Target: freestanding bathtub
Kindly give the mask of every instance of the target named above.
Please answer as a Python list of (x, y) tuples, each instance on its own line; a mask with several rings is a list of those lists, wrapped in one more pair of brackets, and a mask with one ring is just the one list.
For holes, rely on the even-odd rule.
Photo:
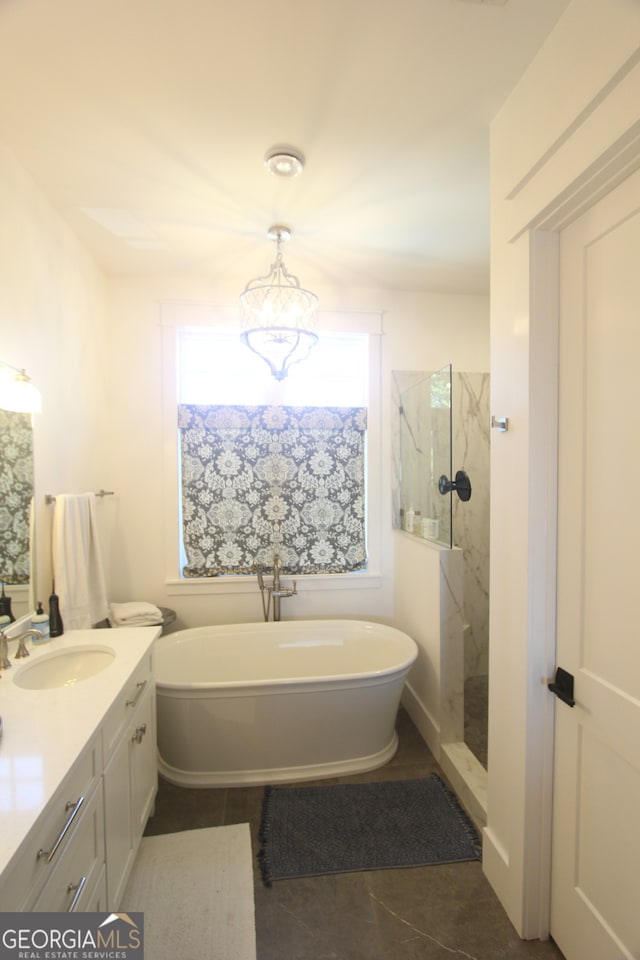
[(161, 774), (175, 784), (194, 787), (235, 786), (323, 778), (375, 769), (390, 760), (397, 748), (395, 720), (405, 679), (418, 653), (414, 639), (394, 628), (373, 622), (339, 619), (251, 623), (188, 629), (158, 638), (154, 649), (157, 697), (159, 767)]

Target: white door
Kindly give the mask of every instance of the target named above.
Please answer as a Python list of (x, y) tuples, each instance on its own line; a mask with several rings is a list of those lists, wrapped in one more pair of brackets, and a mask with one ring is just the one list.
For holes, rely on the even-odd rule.
[(640, 959), (640, 172), (636, 172), (562, 233), (560, 243), (561, 269), (559, 468), (558, 609), (557, 664), (575, 677), (575, 707), (557, 700), (554, 772), (551, 933), (567, 960)]

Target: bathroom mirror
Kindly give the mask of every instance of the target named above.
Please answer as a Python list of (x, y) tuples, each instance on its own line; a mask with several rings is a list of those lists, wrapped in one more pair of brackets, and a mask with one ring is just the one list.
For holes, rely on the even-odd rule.
[(33, 434), (31, 414), (0, 409), (0, 580), (7, 585), (25, 585), (29, 583), (31, 564), (31, 516), (34, 491), (33, 470)]

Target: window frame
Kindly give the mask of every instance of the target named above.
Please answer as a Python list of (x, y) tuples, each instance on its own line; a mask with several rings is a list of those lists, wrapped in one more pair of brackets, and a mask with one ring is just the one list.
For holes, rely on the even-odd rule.
[[(177, 379), (177, 351), (178, 327), (201, 326), (238, 329), (236, 311), (215, 304), (168, 301), (160, 303), (160, 329), (162, 356), (163, 448), (163, 507), (165, 584), (168, 596), (234, 595), (255, 592), (255, 578), (245, 574), (232, 574), (208, 578), (185, 578), (181, 577), (179, 540), (180, 504), (178, 473), (179, 443), (177, 421), (178, 398)], [(381, 427), (381, 315), (377, 313), (344, 313), (320, 314), (318, 332), (366, 333), (369, 340), (369, 386), (367, 444), (365, 482), (367, 511), (366, 534), (368, 565), (366, 570), (332, 574), (301, 574), (296, 578), (309, 591), (379, 589), (382, 583), (381, 532), (382, 500)], [(271, 376), (265, 364), (264, 377)]]

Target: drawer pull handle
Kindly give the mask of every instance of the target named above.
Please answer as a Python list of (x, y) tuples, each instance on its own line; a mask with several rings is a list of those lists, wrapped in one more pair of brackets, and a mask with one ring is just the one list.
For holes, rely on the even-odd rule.
[(36, 855), (38, 860), (45, 858), (47, 863), (51, 862), (77, 815), (84, 801), (84, 797), (81, 795), (77, 801), (68, 801), (65, 806), (65, 811), (73, 808), (71, 813), (61, 830), (50, 851), (46, 851), (41, 848)]
[(132, 742), (140, 744), (147, 730), (147, 724), (143, 723), (136, 727), (135, 733), (131, 738)]
[(77, 884), (69, 883), (67, 889), (67, 893), (70, 893), (75, 890), (75, 894), (67, 912), (74, 912), (78, 902), (82, 894), (84, 888), (87, 882), (87, 876), (83, 876)]
[(126, 707), (131, 706), (135, 707), (137, 704), (148, 681), (146, 680), (136, 684), (136, 691), (135, 696), (131, 699), (126, 699)]

